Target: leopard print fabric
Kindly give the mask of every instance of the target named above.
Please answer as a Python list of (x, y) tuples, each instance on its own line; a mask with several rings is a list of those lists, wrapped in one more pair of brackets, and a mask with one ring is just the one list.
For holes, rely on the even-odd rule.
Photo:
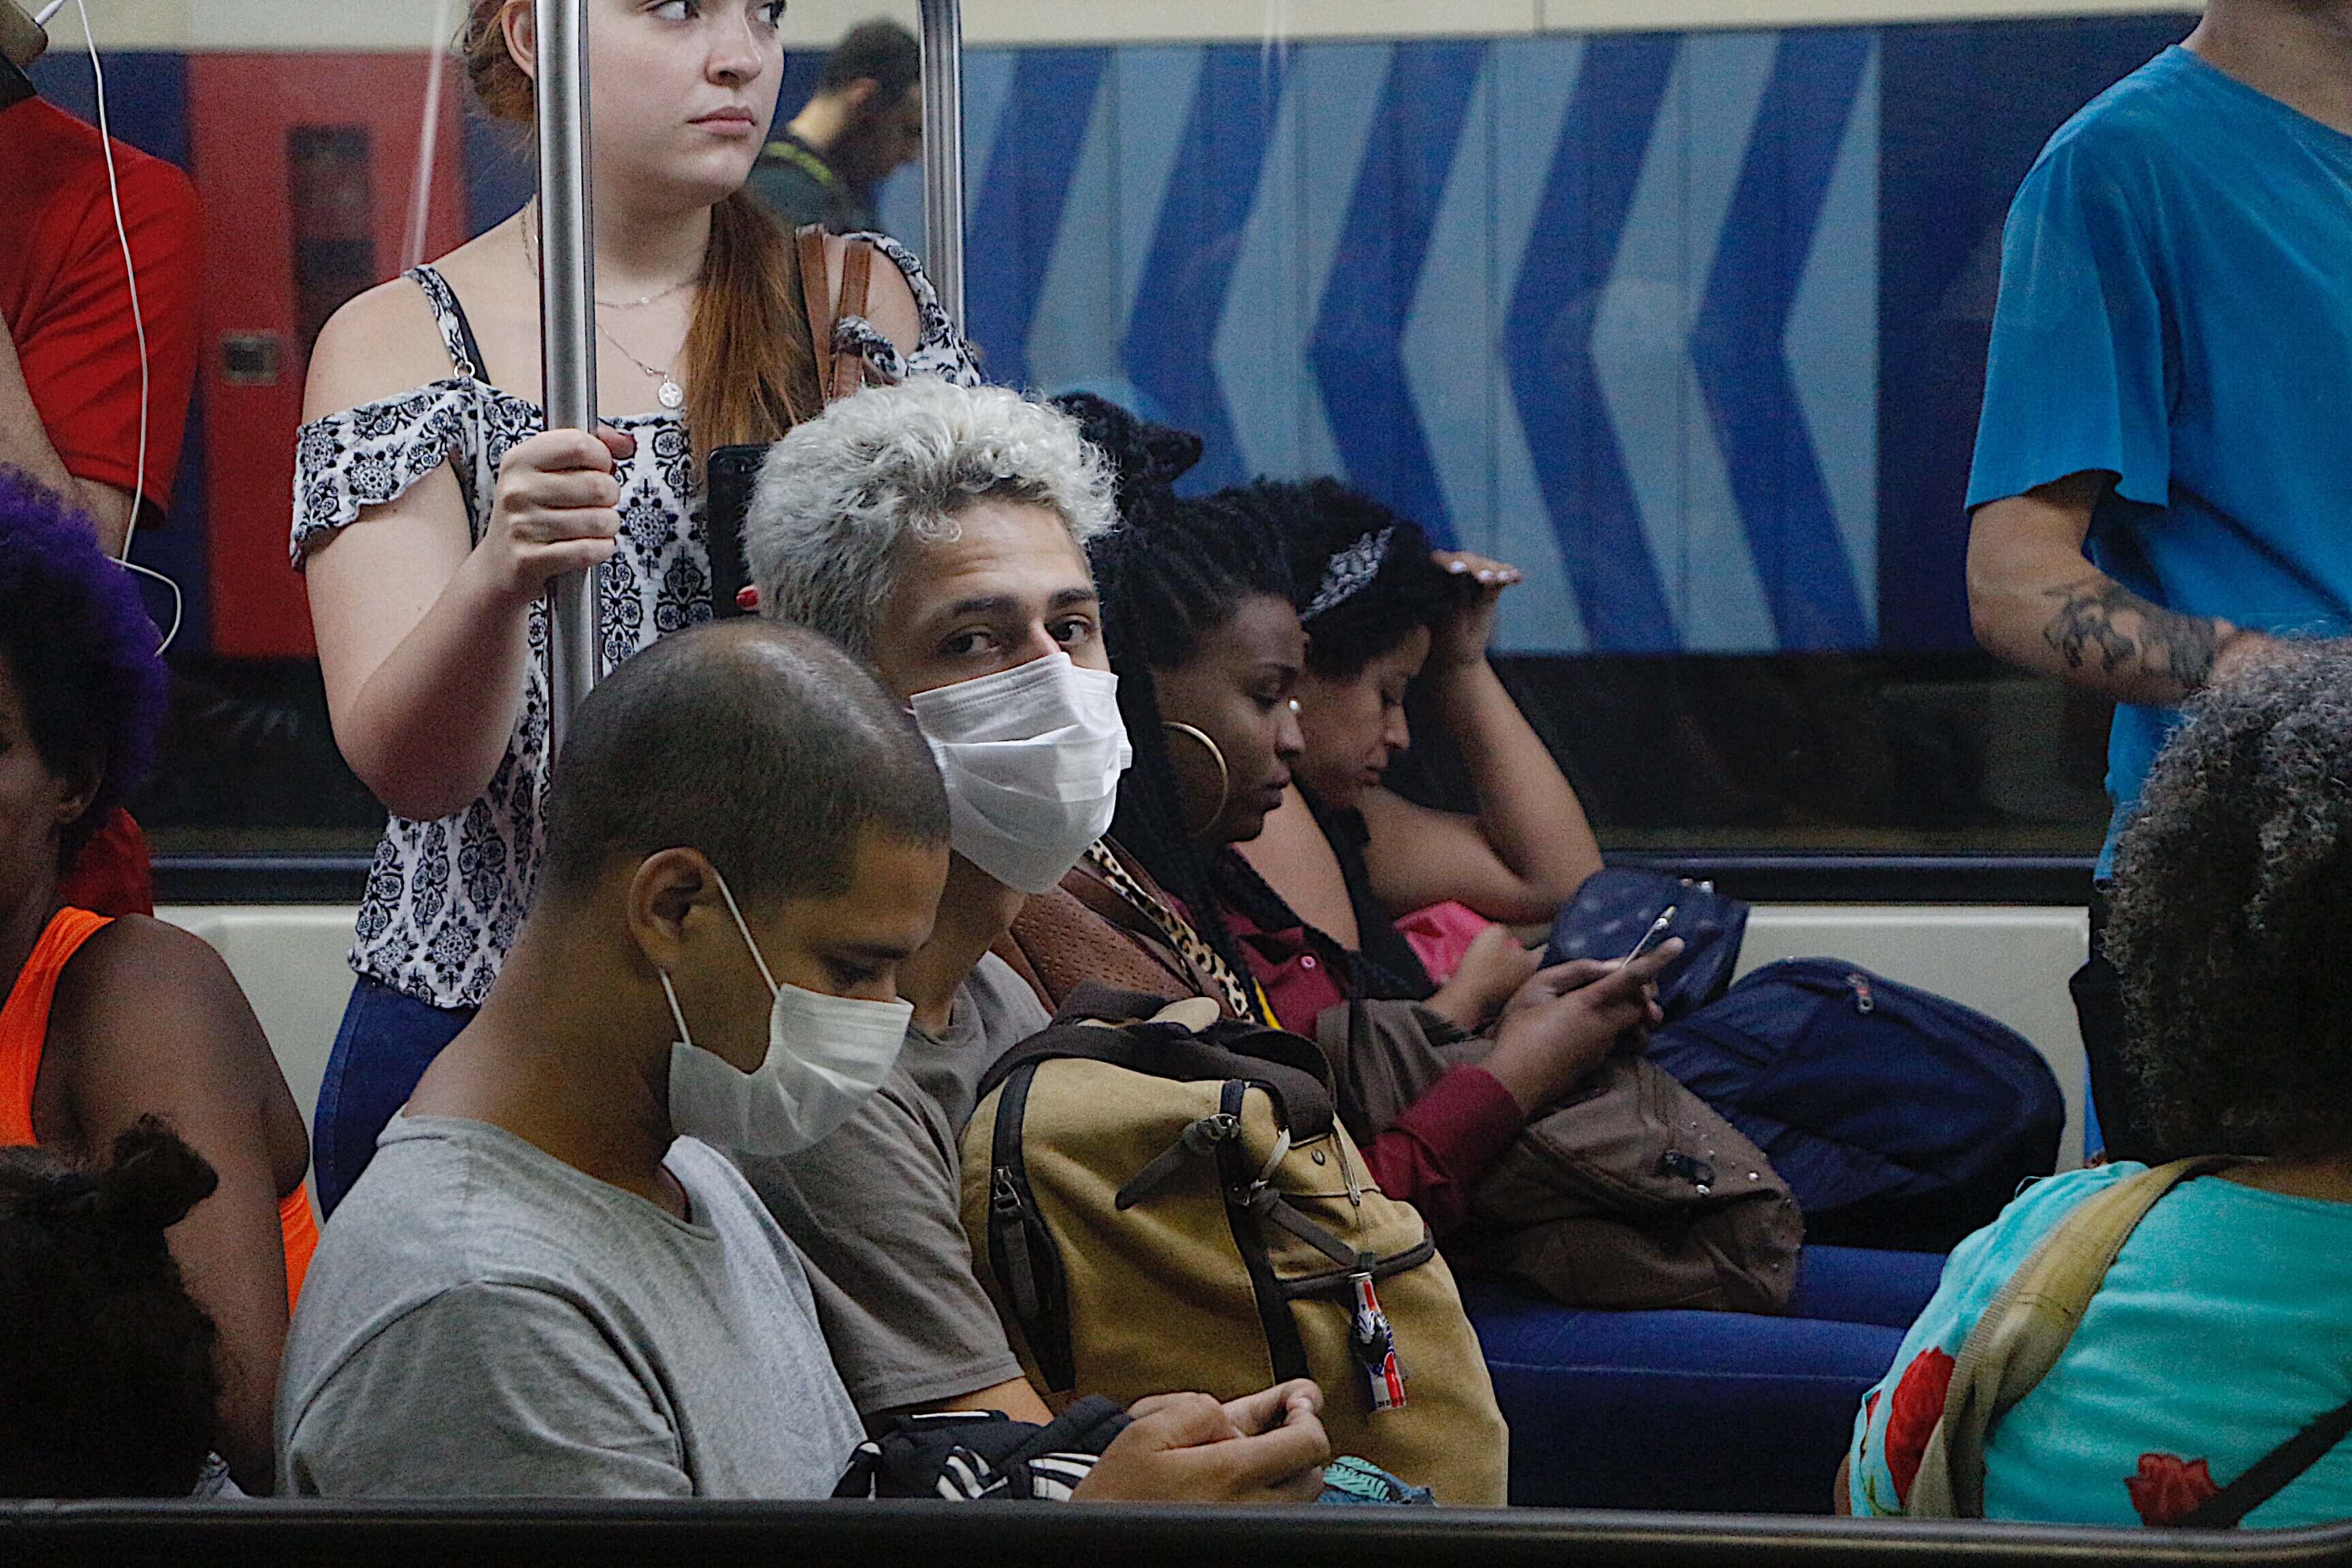
[(1258, 1005), (1255, 984), (1245, 984), (1182, 916), (1140, 885), (1102, 839), (1090, 844), (1083, 859), (1135, 910), (1143, 914), (1187, 963), (1218, 984), (1224, 1005), (1232, 1017), (1270, 1023), (1270, 1014)]

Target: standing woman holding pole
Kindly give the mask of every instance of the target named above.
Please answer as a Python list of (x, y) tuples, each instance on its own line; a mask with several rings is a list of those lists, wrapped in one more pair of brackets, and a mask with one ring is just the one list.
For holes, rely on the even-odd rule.
[[(365, 889), (352, 959), (358, 979), (323, 1082), (314, 1123), (319, 1194), (331, 1210), (367, 1163), (378, 1133), (488, 992), (536, 883), (550, 745), (547, 589), (552, 578), (594, 570), (603, 667), (712, 613), (701, 466), (716, 446), (773, 440), (824, 404), (793, 240), (741, 190), (773, 111), (782, 70), (781, 0), (585, 0), (591, 79), (607, 84), (589, 111), (599, 431), (543, 430), (538, 203), (439, 260), (359, 296), (331, 319), (313, 351), (297, 458), (291, 554), (306, 574), (331, 716), (344, 757), (392, 812)], [(875, 236), (893, 268), (875, 268), (866, 310), (835, 329), (882, 380), (926, 372), (976, 381), (970, 357), (909, 255)], [(493, 117), (527, 124), (535, 114), (535, 29), (530, 0), (471, 0), (459, 45), (477, 96)], [(826, 277), (840, 278), (843, 240), (832, 239)]]

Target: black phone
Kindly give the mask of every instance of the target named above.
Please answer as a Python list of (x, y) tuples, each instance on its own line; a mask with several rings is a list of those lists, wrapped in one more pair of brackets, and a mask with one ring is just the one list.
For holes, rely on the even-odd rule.
[(750, 581), (742, 550), (742, 528), (761, 465), (768, 449), (764, 443), (719, 447), (708, 458), (705, 521), (711, 584), (711, 609), (715, 619), (724, 619), (751, 613), (738, 598)]

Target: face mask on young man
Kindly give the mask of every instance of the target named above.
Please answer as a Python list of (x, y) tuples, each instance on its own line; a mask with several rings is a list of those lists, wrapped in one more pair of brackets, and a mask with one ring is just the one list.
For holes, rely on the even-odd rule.
[(880, 1085), (898, 1057), (913, 1012), (904, 1000), (887, 1003), (821, 994), (775, 981), (722, 875), (717, 885), (772, 996), (767, 1052), (759, 1066), (747, 1074), (711, 1051), (695, 1046), (667, 970), (659, 972), (677, 1030), (668, 1074), (670, 1119), (673, 1130), (720, 1148), (772, 1156), (785, 1156), (813, 1146), (840, 1126)]
[(950, 806), (952, 847), (1007, 887), (1034, 894), (1051, 889), (1110, 824), (1116, 807), (1118, 782), (1132, 755), (1118, 707), (1116, 676), (1079, 666), (1059, 651), (998, 673), (914, 694), (911, 708), (940, 766)]

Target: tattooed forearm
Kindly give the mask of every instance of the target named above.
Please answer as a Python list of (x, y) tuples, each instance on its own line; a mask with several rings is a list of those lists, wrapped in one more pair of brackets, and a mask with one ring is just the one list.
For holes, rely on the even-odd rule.
[(2155, 605), (2105, 576), (2095, 574), (2045, 591), (2043, 596), (2057, 600), (2060, 607), (2044, 628), (2044, 638), (2071, 668), (2080, 669), (2095, 662), (2103, 674), (2114, 676), (2137, 670), (2168, 679), (2185, 693), (2199, 689), (2210, 679), (2224, 630), (2215, 620), (2179, 614)]

